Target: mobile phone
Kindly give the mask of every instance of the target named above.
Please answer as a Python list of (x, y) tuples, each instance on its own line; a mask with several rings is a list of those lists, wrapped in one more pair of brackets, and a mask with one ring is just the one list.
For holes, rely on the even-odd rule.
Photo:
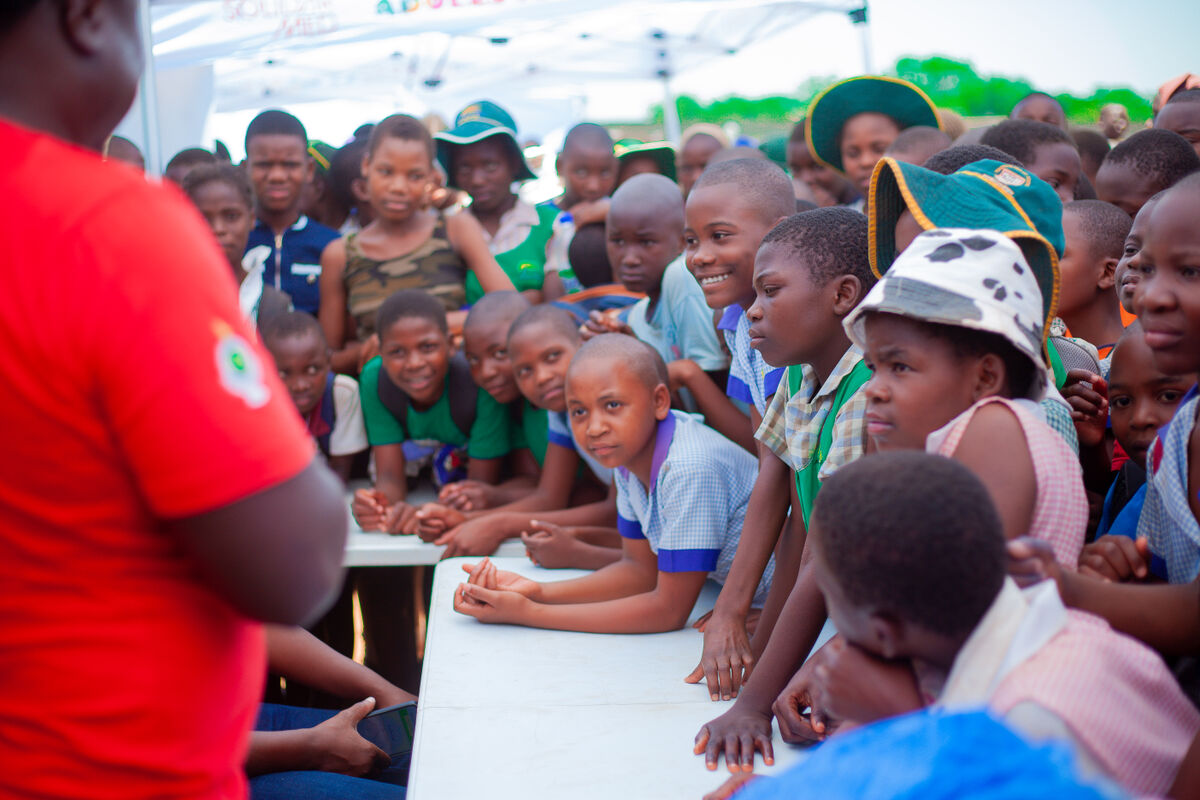
[(413, 746), (417, 708), (416, 702), (411, 701), (376, 710), (367, 715), (357, 726), (358, 733), (364, 738), (376, 745), (390, 756), (394, 766), (403, 766), (410, 759)]

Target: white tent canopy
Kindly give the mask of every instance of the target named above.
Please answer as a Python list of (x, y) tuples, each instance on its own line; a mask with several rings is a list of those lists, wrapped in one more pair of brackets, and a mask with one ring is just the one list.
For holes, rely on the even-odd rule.
[[(153, 50), (145, 84), (158, 87), (152, 98), (145, 95), (121, 131), (145, 146), (150, 164), (220, 132), (241, 129), (259, 109), (287, 107), (312, 127), (312, 136), (339, 143), (360, 123), (399, 110), (417, 115), (435, 111), (448, 119), (465, 104), (488, 96), (512, 111), (525, 135), (541, 137), (586, 115), (591, 96), (618, 86), (623, 113), (632, 118), (642, 115), (649, 104), (670, 97), (670, 79), (721, 62), (736, 71), (739, 57), (766, 40), (786, 34), (814, 15), (832, 12), (844, 15), (864, 5), (861, 0), (818, 2), (787, 0), (615, 0), (600, 5), (592, 0), (142, 0)], [(780, 68), (796, 71), (796, 83), (821, 69), (798, 58)], [(232, 150), (241, 148), (225, 133)]]

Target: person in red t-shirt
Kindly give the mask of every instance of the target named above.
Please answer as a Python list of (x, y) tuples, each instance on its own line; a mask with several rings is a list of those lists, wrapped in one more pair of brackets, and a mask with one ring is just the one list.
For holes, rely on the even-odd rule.
[(8, 0), (0, 15), (0, 150), (7, 160), (0, 184), (6, 214), (0, 215), (0, 415), (0, 732), (4, 764), (0, 798), (235, 798), (246, 792), (242, 765), (264, 673), (261, 620), (292, 624), (313, 619), (337, 588), (348, 518), (338, 482), (319, 462), (282, 386), (238, 308), (233, 279), (209, 230), (178, 191), (155, 186), (124, 165), (102, 162), (95, 153), (132, 103), (141, 62), (136, 0)]

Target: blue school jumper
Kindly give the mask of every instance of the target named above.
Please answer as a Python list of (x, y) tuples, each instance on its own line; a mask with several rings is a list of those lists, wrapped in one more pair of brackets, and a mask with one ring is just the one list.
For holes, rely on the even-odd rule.
[[(722, 584), (730, 570), (741, 534), (746, 508), (757, 474), (757, 460), (743, 449), (687, 413), (672, 410), (657, 426), (648, 488), (623, 466), (613, 472), (617, 494), (618, 532), (625, 538), (646, 540), (657, 556), (660, 572), (708, 572), (711, 578)], [(773, 574), (775, 561), (772, 557), (756, 590), (755, 603), (764, 602)]]
[(340, 236), (337, 232), (302, 215), (296, 223), (277, 237), (268, 225), (258, 220), (247, 242), (247, 253), (257, 247), (267, 247), (269, 252), (263, 263), (263, 283), (286, 293), (291, 297), (294, 308), (316, 315), (319, 304), (320, 257), (325, 247)]

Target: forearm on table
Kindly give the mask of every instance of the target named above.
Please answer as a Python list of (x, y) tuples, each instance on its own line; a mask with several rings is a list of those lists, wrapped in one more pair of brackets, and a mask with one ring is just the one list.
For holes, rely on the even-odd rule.
[(788, 631), (790, 635), (770, 637), (750, 678), (736, 701), (763, 713), (770, 713), (771, 705), (807, 657), (817, 639), (824, 624), (826, 616), (823, 598), (816, 583), (812, 565), (808, 564), (802, 567), (794, 588), (780, 613), (777, 625), (781, 630)]
[(576, 507), (546, 511), (541, 511), (519, 516), (526, 530), (532, 521), (540, 521), (563, 526), (592, 528), (597, 527), (615, 529), (616, 515), (615, 501), (607, 499)]
[(574, 536), (582, 542), (600, 547), (620, 549), (622, 545), (622, 538), (615, 528), (604, 526), (584, 526), (575, 526), (571, 529)]
[(491, 493), (494, 500), (494, 507), (505, 506), (523, 499), (536, 491), (537, 485), (536, 479), (528, 475), (521, 475), (505, 481), (493, 487)]
[(691, 609), (691, 605), (681, 609), (664, 602), (653, 592), (601, 602), (563, 605), (533, 604), (524, 624), (533, 627), (594, 633), (657, 633), (677, 630), (684, 627)]
[(749, 611), (756, 591), (778, 540), (787, 513), (788, 481), (791, 472), (775, 454), (768, 452), (767, 456), (760, 459), (760, 469), (752, 491), (733, 563), (714, 607), (714, 616), (718, 614), (744, 618)]
[(653, 567), (628, 557), (623, 558), (590, 574), (575, 579), (542, 583), (536, 601), (541, 604), (555, 605), (568, 604), (594, 604), (648, 592), (656, 588), (657, 570)]

